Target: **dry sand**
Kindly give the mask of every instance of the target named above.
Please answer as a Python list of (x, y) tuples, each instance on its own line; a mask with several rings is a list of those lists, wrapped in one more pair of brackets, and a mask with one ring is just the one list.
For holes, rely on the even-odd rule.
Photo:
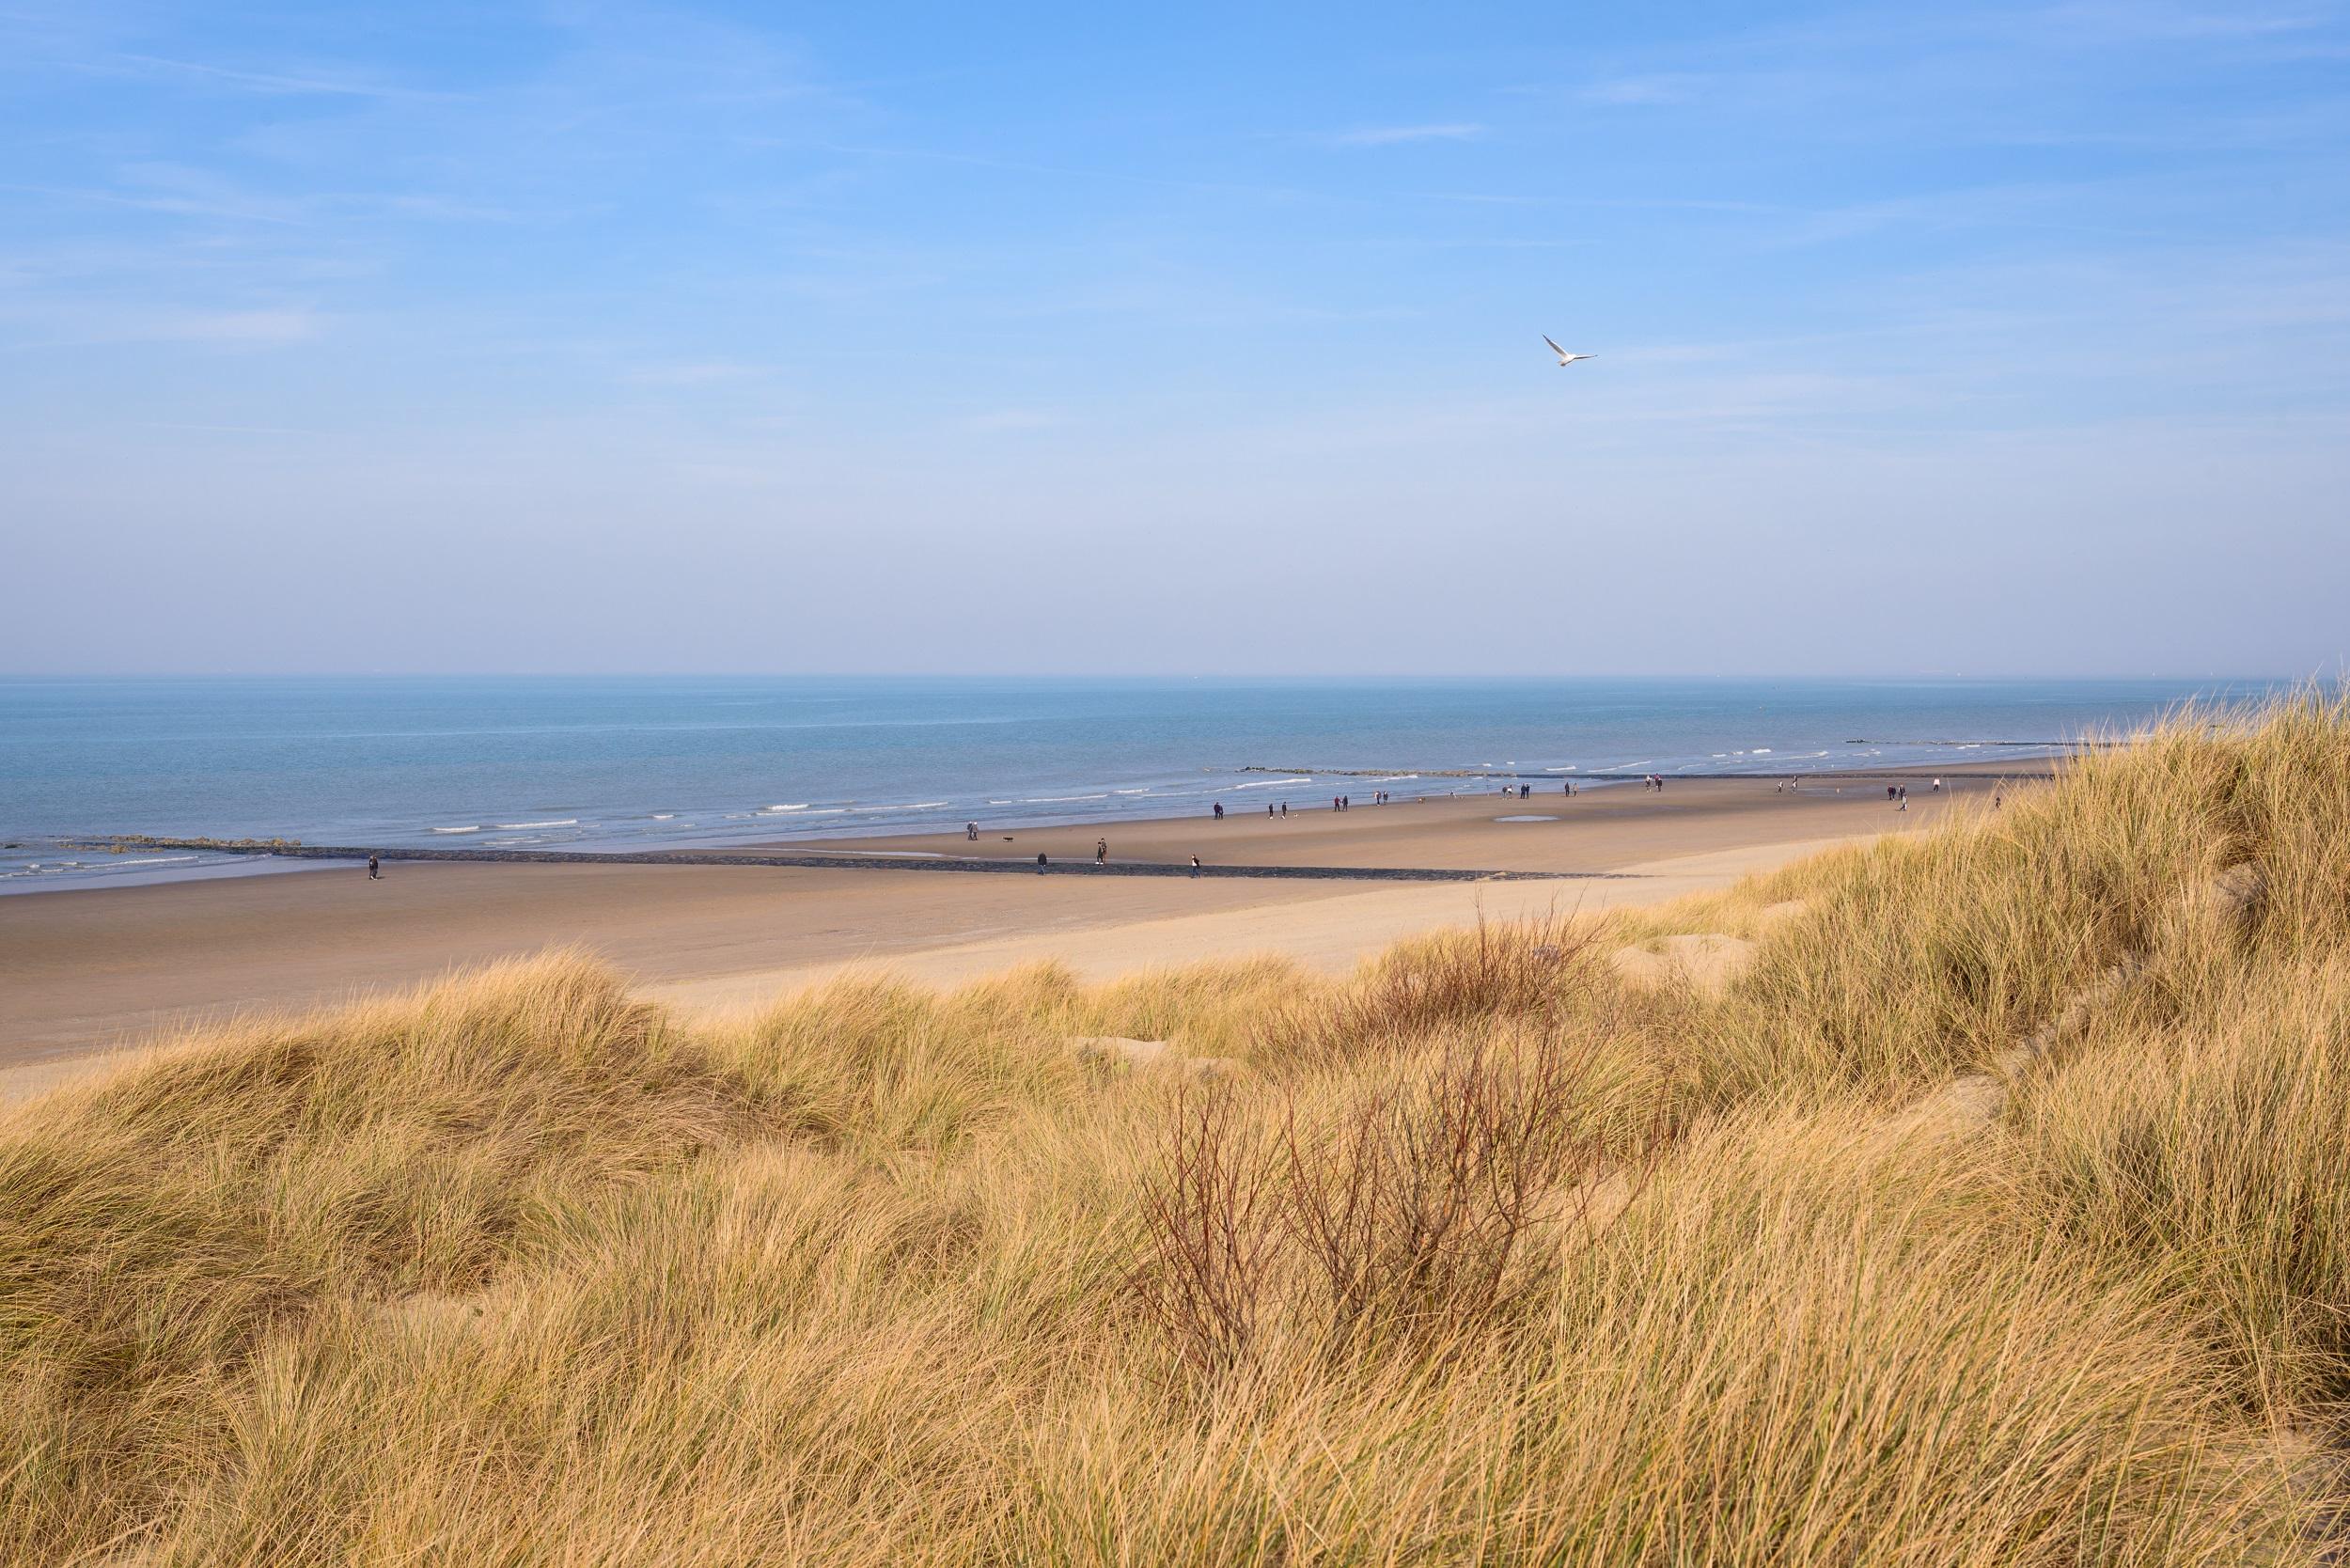
[[(1812, 782), (1792, 796), (1762, 781), (1676, 780), (1659, 794), (1633, 786), (1521, 801), (1488, 794), (1333, 813), (1292, 794), (1288, 821), (1252, 816), (1015, 831), (1012, 844), (995, 834), (977, 849), (1028, 860), (1042, 848), (1058, 862), (1087, 859), (1105, 833), (1116, 856), (1235, 865), (1406, 866), (1616, 873), (1610, 880), (1431, 884), (952, 874), (738, 867), (388, 863), (379, 884), (352, 870), (0, 898), (0, 1094), (25, 1092), (71, 1070), (62, 1064), (239, 1011), (306, 1007), (556, 945), (579, 945), (609, 958), (654, 996), (694, 1007), (740, 1007), (848, 967), (885, 968), (931, 981), (955, 981), (1032, 958), (1058, 957), (1088, 977), (1270, 949), (1336, 969), (1406, 934), (1490, 916), (1652, 902), (1715, 886), (1837, 840), (1930, 824), (1949, 801), (1990, 787), (1952, 775), (1953, 790), (1936, 798), (1913, 786), (1911, 810), (1897, 814), (1865, 777)], [(975, 848), (955, 835), (835, 846), (967, 855)]]

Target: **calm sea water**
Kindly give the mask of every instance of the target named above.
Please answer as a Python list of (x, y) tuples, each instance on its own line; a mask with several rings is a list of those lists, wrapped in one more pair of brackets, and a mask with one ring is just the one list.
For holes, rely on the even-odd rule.
[[(1431, 770), (1797, 772), (1874, 763), (1946, 763), (1982, 757), (1982, 742), (2031, 742), (2046, 748), (2101, 729), (2128, 728), (2186, 698), (2257, 697), (2266, 684), (2157, 682), (1898, 682), (1609, 681), (1498, 682), (685, 678), (0, 680), (0, 887), (12, 891), (219, 872), (220, 856), (95, 854), (59, 846), (76, 835), (282, 836), (315, 843), (621, 849), (934, 828), (976, 818), (985, 823), (1104, 821), (1366, 791), (1439, 794), (1469, 786)], [(1242, 774), (1243, 765), (1387, 769), (1387, 780)]]

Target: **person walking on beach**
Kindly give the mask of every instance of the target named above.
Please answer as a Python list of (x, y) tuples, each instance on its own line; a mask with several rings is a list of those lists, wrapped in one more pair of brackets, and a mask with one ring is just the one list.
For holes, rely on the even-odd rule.
[(368, 861), (368, 876), (369, 880), (380, 880), (380, 865), (379, 858), (373, 855), (369, 855)]
[(1942, 786), (1942, 781), (1939, 776), (1933, 778), (1932, 785), (1932, 792), (1940, 792)]
[(979, 825), (975, 821), (966, 822), (966, 839), (970, 841), (977, 841), (979, 836)]
[(1198, 879), (1201, 873), (1201, 863), (1199, 857), (1195, 854), (1189, 857), (1190, 874), (1193, 879)]
[(1223, 820), (1225, 813), (1221, 801), (1214, 803), (1213, 815), (1214, 820), (1219, 821)]
[(1098, 869), (1106, 865), (1108, 852), (1105, 839), (1097, 839), (1095, 864)]
[(1036, 857), (1037, 873), (1045, 875), (1048, 862), (1046, 854), (1041, 851)]
[(1288, 806), (1286, 801), (1280, 802), (1280, 815), (1284, 820), (1288, 814)]

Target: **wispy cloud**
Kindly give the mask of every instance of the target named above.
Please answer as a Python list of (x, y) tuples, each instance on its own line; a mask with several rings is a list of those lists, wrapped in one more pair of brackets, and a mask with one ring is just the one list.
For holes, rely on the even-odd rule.
[(1355, 148), (1372, 148), (1430, 141), (1463, 141), (1475, 139), (1486, 134), (1487, 126), (1465, 121), (1358, 128), (1331, 133), (1322, 139), (1331, 146)]
[(642, 367), (628, 373), (626, 380), (642, 384), (676, 386), (704, 385), (760, 379), (771, 373), (765, 367), (735, 361), (699, 361)]
[(291, 73), (243, 70), (199, 61), (140, 54), (118, 53), (105, 56), (94, 69), (114, 69), (152, 75), (171, 75), (200, 80), (232, 89), (273, 95), (323, 95), (395, 101), (424, 99), (449, 99), (457, 94), (391, 86), (330, 72)]
[(975, 433), (1008, 433), (1043, 430), (1058, 427), (1065, 422), (1062, 416), (1050, 411), (1033, 408), (1011, 407), (979, 413), (956, 421), (962, 430)]
[(317, 431), (289, 427), (215, 424), (171, 421), (141, 421), (139, 428), (209, 434), (226, 434), (304, 437), (319, 434)]
[[(36, 315), (21, 318), (46, 329), (42, 335), (5, 344), (5, 352), (20, 353), (105, 344), (179, 344), (262, 349), (287, 347), (317, 339), (324, 334), (327, 321), (317, 311), (302, 306), (212, 309), (139, 305), (84, 303), (61, 309), (52, 303), (41, 306)], [(19, 310), (0, 311), (0, 324), (21, 319)]]
[(1576, 95), (1585, 102), (1599, 104), (1627, 106), (1667, 105), (1687, 102), (1699, 94), (1703, 79), (1695, 73), (1661, 72), (1604, 79), (1587, 84)]
[(2143, 0), (2071, 0), (2016, 17), (2017, 24), (2058, 41), (2114, 42), (2119, 41), (2188, 42), (2219, 39), (2268, 39), (2311, 31), (2326, 25), (2327, 19), (2322, 12), (2301, 9), (2287, 11), (2242, 4), (2222, 7), (2153, 3)]
[(821, 150), (869, 159), (947, 164), (1060, 179), (1098, 180), (1146, 187), (1292, 198), (1308, 194), (1298, 187), (1214, 180), (1172, 178), (1105, 167), (1090, 168), (915, 147), (888, 147), (853, 144), (830, 140), (819, 140), (811, 144)]
[(316, 312), (301, 307), (183, 312), (156, 318), (141, 329), (133, 328), (134, 335), (165, 340), (249, 345), (279, 345), (313, 339), (321, 335), (324, 325)]

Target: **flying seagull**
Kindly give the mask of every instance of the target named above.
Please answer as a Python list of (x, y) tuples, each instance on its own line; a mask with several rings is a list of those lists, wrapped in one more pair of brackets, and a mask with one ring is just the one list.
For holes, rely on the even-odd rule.
[(1580, 360), (1590, 359), (1597, 356), (1587, 353), (1572, 353), (1564, 350), (1544, 334), (1543, 340), (1558, 355), (1559, 363), (1562, 368)]

